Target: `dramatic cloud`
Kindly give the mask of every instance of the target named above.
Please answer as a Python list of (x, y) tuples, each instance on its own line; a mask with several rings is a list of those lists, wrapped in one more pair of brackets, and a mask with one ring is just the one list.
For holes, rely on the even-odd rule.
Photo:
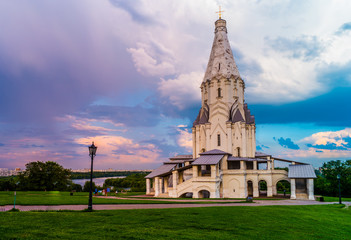
[(301, 141), (306, 143), (308, 147), (314, 148), (322, 150), (326, 149), (329, 150), (351, 150), (351, 130), (350, 128), (346, 128), (346, 129), (338, 131), (332, 132), (334, 131), (320, 132), (316, 133), (311, 136), (305, 138), (301, 140)]
[(183, 126), (179, 125), (181, 126), (178, 126), (178, 130), (179, 134), (177, 141), (178, 145), (187, 149), (188, 152), (192, 152), (192, 146), (193, 148), (192, 141), (192, 135), (191, 131), (190, 131)]
[(76, 139), (76, 143), (86, 146), (90, 144), (94, 141), (95, 145), (98, 146), (97, 155), (100, 158), (95, 163), (97, 167), (102, 168), (106, 168), (118, 165), (120, 166), (123, 165), (130, 168), (132, 166), (145, 166), (160, 162), (159, 155), (159, 151), (156, 145), (150, 144), (144, 144), (142, 145), (134, 142), (133, 140), (119, 136), (99, 136), (95, 137), (91, 137), (87, 138)]
[(288, 57), (295, 58), (300, 58), (306, 61), (313, 60), (319, 56), (324, 46), (318, 39), (316, 36), (301, 36), (296, 39), (292, 40), (281, 37), (274, 39), (266, 38), (266, 41), (269, 46), (276, 51), (278, 51), (286, 53)]
[(169, 50), (159, 44), (159, 48), (162, 52), (156, 53), (153, 48), (146, 44), (141, 43), (137, 43), (138, 48), (131, 48), (127, 49), (130, 54), (131, 52), (133, 59), (134, 63), (138, 71), (139, 72), (146, 75), (157, 76), (162, 76), (174, 74), (175, 72), (174, 60)]
[[(214, 22), (217, 18), (218, 0), (194, 1), (181, 0), (177, 1), (137, 0), (132, 2), (120, 0), (77, 0), (29, 1), (0, 1), (0, 109), (0, 146), (3, 153), (0, 157), (0, 167), (23, 167), (26, 162), (34, 160), (53, 160), (72, 168), (82, 168), (89, 167), (86, 144), (91, 144), (91, 140), (99, 141), (97, 168), (153, 168), (167, 157), (191, 151), (190, 127), (200, 107), (200, 86), (209, 57), (213, 38)], [(283, 139), (287, 147), (287, 135), (293, 139), (301, 139), (316, 132), (325, 132), (335, 127), (349, 127), (351, 120), (351, 106), (347, 101), (351, 92), (351, 60), (350, 1), (341, 0), (335, 5), (326, 0), (296, 1), (247, 1), (239, 0), (220, 3), (225, 11), (223, 18), (227, 20), (228, 37), (240, 72), (245, 81), (246, 100), (252, 112), (256, 117), (257, 127), (265, 123), (292, 125), (296, 123), (313, 124), (309, 132), (288, 130)], [(285, 148), (282, 154), (279, 142), (273, 142), (272, 137), (284, 135), (273, 134), (263, 128), (257, 148), (288, 157), (324, 159), (328, 157), (344, 156), (349, 150), (347, 137), (342, 137), (345, 143), (333, 142), (322, 144), (311, 141), (299, 144), (300, 150)]]
[(201, 101), (201, 94), (200, 87), (204, 74), (200, 72), (192, 72), (194, 73), (180, 75), (178, 78), (174, 79), (164, 80), (164, 79), (160, 82), (158, 90), (160, 91), (161, 97), (169, 99), (170, 103), (178, 107), (178, 109), (183, 109), (188, 108), (197, 104)]

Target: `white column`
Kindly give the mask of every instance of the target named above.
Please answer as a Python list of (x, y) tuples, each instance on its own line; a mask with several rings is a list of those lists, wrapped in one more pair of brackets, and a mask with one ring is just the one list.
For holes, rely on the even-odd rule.
[(206, 123), (205, 125), (206, 137), (206, 150), (207, 152), (210, 148), (211, 149), (210, 133), (211, 125), (210, 123)]
[(253, 161), (253, 170), (257, 170), (258, 164), (258, 162), (257, 161)]
[(163, 178), (162, 176), (159, 180), (159, 183), (160, 193), (164, 193), (163, 188)]
[(269, 160), (267, 160), (267, 170), (271, 170), (271, 161)]
[(199, 154), (201, 150), (200, 147), (200, 127), (199, 124), (196, 128), (196, 143), (195, 145), (196, 153), (194, 158), (196, 158)]
[(199, 177), (198, 176), (198, 166), (197, 165), (193, 165), (192, 170), (193, 168), (193, 178)]
[(259, 190), (258, 181), (253, 181), (253, 197), (259, 197)]
[(267, 182), (266, 180), (267, 186), (267, 197), (272, 197), (273, 196), (273, 192), (272, 181), (271, 180)]
[(154, 180), (155, 196), (154, 194), (155, 197), (159, 196), (160, 192), (159, 185), (159, 177), (155, 177)]
[(245, 162), (244, 161), (240, 161), (240, 169), (242, 170), (246, 169), (245, 164)]
[(227, 139), (227, 147), (226, 152), (231, 153), (232, 153), (232, 130), (231, 125), (233, 124), (229, 122), (226, 123), (227, 133), (226, 137)]
[(146, 194), (150, 194), (151, 190), (150, 192), (150, 180), (148, 177), (146, 180)]
[(241, 157), (247, 157), (247, 153), (246, 149), (247, 151), (246, 144), (247, 146), (246, 135), (246, 124), (244, 123), (243, 122), (241, 127), (242, 139), (242, 147), (240, 155), (241, 153)]
[(177, 189), (178, 177), (178, 173), (177, 171), (173, 171), (172, 173), (173, 183), (173, 197), (177, 197)]
[(290, 199), (296, 199), (296, 188), (295, 179), (291, 179), (291, 194)]
[(195, 159), (197, 154), (196, 151), (196, 129), (194, 126), (192, 129), (192, 135), (193, 151), (193, 158)]
[(211, 165), (211, 178), (216, 178), (216, 165)]
[(312, 179), (307, 179), (307, 183), (308, 199), (311, 200), (315, 200), (314, 195), (314, 180)]

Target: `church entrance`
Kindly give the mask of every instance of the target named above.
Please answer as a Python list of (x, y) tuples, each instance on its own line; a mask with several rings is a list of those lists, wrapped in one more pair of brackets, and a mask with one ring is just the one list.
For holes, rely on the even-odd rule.
[(264, 180), (260, 180), (258, 184), (259, 186), (258, 185), (259, 191), (259, 195), (262, 196), (267, 196), (267, 182)]
[(253, 197), (253, 185), (252, 181), (248, 181), (247, 184), (248, 197)]

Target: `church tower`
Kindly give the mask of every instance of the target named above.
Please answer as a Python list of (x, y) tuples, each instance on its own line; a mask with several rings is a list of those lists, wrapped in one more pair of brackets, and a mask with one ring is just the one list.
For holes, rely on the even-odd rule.
[(256, 144), (255, 133), (255, 120), (247, 106), (244, 99), (244, 94), (245, 84), (240, 75), (234, 59), (227, 35), (226, 21), (220, 18), (215, 23), (215, 35), (209, 60), (203, 81), (201, 85), (202, 106), (196, 119), (193, 124), (192, 132), (193, 148), (193, 158), (198, 158), (200, 153), (214, 149), (218, 149), (238, 157), (255, 157)]

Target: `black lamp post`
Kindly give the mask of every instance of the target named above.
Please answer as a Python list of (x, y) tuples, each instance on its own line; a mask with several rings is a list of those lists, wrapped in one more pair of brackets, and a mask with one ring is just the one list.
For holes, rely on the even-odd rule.
[(339, 204), (341, 204), (342, 203), (341, 198), (341, 192), (340, 179), (341, 177), (339, 173), (337, 176), (338, 181), (339, 193)]
[(90, 187), (89, 198), (88, 211), (92, 211), (92, 184), (93, 168), (93, 161), (94, 157), (96, 154), (97, 147), (93, 144), (95, 143), (93, 141), (91, 146), (89, 146), (89, 156), (91, 156), (91, 166), (90, 183)]

